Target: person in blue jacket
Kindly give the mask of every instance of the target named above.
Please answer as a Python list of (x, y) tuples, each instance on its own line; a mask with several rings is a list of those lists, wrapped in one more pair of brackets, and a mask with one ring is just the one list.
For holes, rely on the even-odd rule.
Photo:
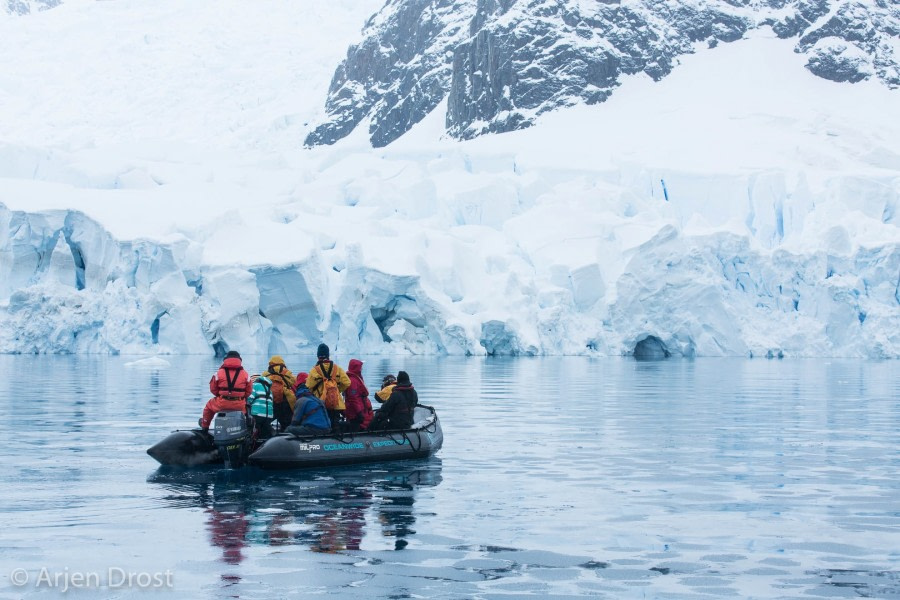
[(317, 397), (306, 387), (307, 373), (299, 373), (297, 377), (296, 400), (295, 409), (291, 424), (284, 432), (299, 435), (327, 435), (331, 433), (331, 422), (327, 411), (321, 400)]

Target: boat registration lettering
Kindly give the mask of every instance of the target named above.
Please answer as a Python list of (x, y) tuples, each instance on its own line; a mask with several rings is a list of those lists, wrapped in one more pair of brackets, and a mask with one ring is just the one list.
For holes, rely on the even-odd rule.
[(345, 450), (360, 449), (364, 449), (364, 443), (344, 443), (328, 444), (324, 444), (324, 450), (327, 451)]
[(404, 438), (401, 442), (396, 442), (392, 440), (385, 440), (371, 443), (372, 447), (383, 447), (388, 446), (409, 444), (408, 440)]

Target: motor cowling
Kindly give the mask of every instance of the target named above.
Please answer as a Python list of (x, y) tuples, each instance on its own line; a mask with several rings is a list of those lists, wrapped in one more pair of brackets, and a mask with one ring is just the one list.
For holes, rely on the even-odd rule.
[(251, 431), (244, 413), (240, 411), (217, 412), (213, 425), (213, 437), (214, 443), (225, 462), (226, 466), (233, 468), (239, 467), (244, 465), (248, 456), (251, 437)]

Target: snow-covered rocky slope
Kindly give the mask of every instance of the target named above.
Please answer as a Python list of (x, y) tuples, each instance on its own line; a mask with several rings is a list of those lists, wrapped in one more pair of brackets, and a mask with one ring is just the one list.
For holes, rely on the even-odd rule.
[[(619, 70), (598, 104), (538, 59), (550, 86), (569, 100), (529, 108), (529, 127), (500, 134), (473, 135), (501, 129), (501, 111), (446, 132), (453, 102), (480, 104), (480, 96), (463, 100), (452, 93), (454, 59), (415, 74), (433, 73), (443, 94), (429, 112), (390, 127), (378, 115), (390, 93), (361, 112), (361, 123), (332, 145), (302, 148), (323, 122), (338, 123), (327, 80), (352, 43), (345, 68), (379, 22), (392, 24), (403, 8), (391, 1), (358, 32), (380, 3), (309, 1), (302, 9), (287, 1), (155, 4), (71, 0), (50, 10), (0, 18), (0, 50), (12, 58), (0, 75), (0, 345), (1, 352), (294, 353), (326, 340), (340, 357), (363, 353), (576, 354), (670, 353), (676, 355), (900, 357), (900, 91), (891, 83), (890, 67), (856, 40), (872, 68), (868, 79), (834, 81), (817, 74), (802, 39), (858, 5), (885, 18), (875, 27), (878, 48), (895, 44), (893, 4), (828, 2), (829, 11), (786, 34), (795, 12), (818, 3), (730, 3), (741, 24), (760, 13), (772, 22), (741, 29), (732, 41), (717, 28), (670, 56), (666, 71)], [(449, 4), (435, 19), (467, 27), (478, 18), (493, 36), (528, 10), (510, 3), (481, 3), (482, 17)], [(435, 60), (448, 58), (440, 32), (427, 30)], [(637, 5), (570, 2), (573, 11)], [(388, 146), (373, 148), (371, 130), (396, 138)], [(618, 28), (656, 29), (625, 19)], [(709, 2), (725, 14), (727, 3)]]
[(390, 144), (445, 101), (442, 107), (449, 135), (464, 139), (531, 126), (539, 115), (563, 107), (604, 102), (627, 75), (642, 73), (657, 81), (673, 72), (680, 56), (740, 40), (759, 27), (773, 30), (779, 37), (793, 41), (782, 49), (803, 54), (806, 67), (815, 75), (834, 81), (851, 83), (873, 78), (892, 88), (900, 87), (900, 4), (883, 0), (535, 0), (392, 0), (367, 23), (363, 40), (352, 47), (334, 75), (328, 99), (329, 118), (306, 138), (307, 145), (334, 143), (365, 121), (374, 147)]

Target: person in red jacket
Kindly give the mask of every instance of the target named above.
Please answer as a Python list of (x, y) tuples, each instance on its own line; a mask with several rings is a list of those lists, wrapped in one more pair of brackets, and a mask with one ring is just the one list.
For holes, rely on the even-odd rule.
[(347, 373), (351, 383), (345, 392), (345, 415), (347, 432), (355, 432), (367, 429), (374, 415), (368, 391), (361, 372), (363, 363), (357, 359), (351, 359), (348, 366)]
[(211, 379), (209, 384), (210, 392), (215, 396), (205, 404), (199, 424), (203, 430), (207, 431), (215, 414), (222, 411), (237, 411), (246, 412), (246, 399), (252, 391), (252, 384), (249, 374), (242, 366), (242, 361), (240, 355), (237, 351), (229, 351), (217, 372)]

